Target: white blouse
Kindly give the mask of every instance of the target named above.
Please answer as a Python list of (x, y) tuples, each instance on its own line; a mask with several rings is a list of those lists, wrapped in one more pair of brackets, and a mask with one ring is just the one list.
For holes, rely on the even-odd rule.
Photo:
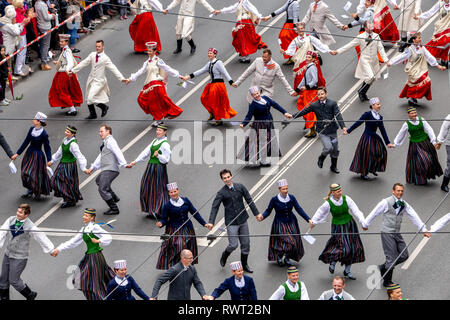
[[(71, 153), (75, 156), (79, 164), (81, 170), (84, 171), (86, 170), (87, 162), (86, 158), (85, 157), (81, 152), (79, 148), (79, 146), (76, 142), (72, 142), (69, 148), (69, 149)], [(56, 153), (52, 155), (52, 160), (51, 158), (52, 163), (56, 162), (62, 158), (62, 149), (61, 145), (60, 145)], [(71, 139), (64, 138), (63, 143), (65, 145), (66, 145), (76, 138), (72, 137)]]
[[(406, 121), (402, 126), (400, 130), (394, 140), (394, 146), (396, 147), (401, 146), (406, 138), (408, 131), (408, 125)], [(432, 144), (434, 144), (436, 140), (436, 138), (433, 130), (426, 120), (422, 117), (422, 121), (424, 128), (425, 132), (427, 133), (430, 140)], [(413, 125), (418, 125), (420, 121), (416, 118), (417, 119), (413, 121), (409, 120)]]
[(59, 245), (57, 249), (59, 252), (70, 249), (74, 248), (83, 243), (83, 235), (84, 233), (88, 234), (92, 232), (95, 236), (99, 238), (101, 246), (106, 246), (110, 244), (112, 240), (112, 236), (108, 232), (104, 230), (97, 224), (93, 222), (89, 222), (86, 226), (81, 228), (79, 232), (73, 237), (69, 240)]
[[(317, 210), (312, 219), (312, 223), (317, 224), (323, 222), (327, 217), (330, 213), (330, 206), (328, 202), (329, 201), (325, 201)], [(346, 201), (349, 208), (350, 213), (357, 218), (362, 226), (365, 220), (363, 213), (359, 209), (353, 200), (346, 194)], [(330, 194), (330, 199), (334, 205), (339, 206), (343, 205), (343, 196), (338, 201)]]
[(142, 151), (139, 155), (135, 160), (137, 162), (145, 161), (149, 159), (151, 155), (150, 155), (152, 144), (156, 144), (161, 142), (161, 140), (165, 141), (165, 143), (164, 141), (158, 150), (162, 152), (157, 157), (159, 161), (163, 164), (167, 164), (169, 162), (171, 154), (171, 149), (169, 144), (167, 141), (167, 137), (164, 137), (160, 139), (154, 139), (150, 145)]
[(165, 72), (173, 77), (179, 77), (180, 75), (179, 71), (176, 70), (167, 65), (161, 58), (158, 58), (155, 56), (151, 59), (146, 60), (141, 68), (136, 72), (132, 74), (131, 73), (130, 80), (132, 81), (136, 81), (138, 77), (139, 77), (146, 72), (147, 67), (148, 63), (154, 61), (155, 58), (157, 58), (157, 63), (156, 61), (157, 66), (165, 71)]

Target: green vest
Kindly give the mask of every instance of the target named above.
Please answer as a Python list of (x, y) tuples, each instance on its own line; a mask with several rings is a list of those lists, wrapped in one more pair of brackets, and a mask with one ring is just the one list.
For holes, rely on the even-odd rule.
[(346, 195), (342, 195), (343, 201), (342, 205), (338, 206), (337, 206), (329, 199), (327, 200), (330, 206), (330, 210), (332, 217), (332, 224), (336, 225), (340, 225), (345, 224), (351, 221), (352, 217), (349, 213), (349, 209), (346, 200)]
[(96, 239), (100, 239), (91, 232), (90, 234), (84, 233), (84, 227), (83, 230), (83, 239), (87, 246), (87, 252), (86, 250), (85, 254), (92, 254), (103, 250), (98, 243), (93, 243), (91, 239), (93, 238)]
[(300, 300), (301, 298), (301, 283), (299, 280), (297, 283), (299, 287), (299, 291), (295, 292), (290, 291), (289, 286), (288, 286), (285, 281), (282, 285), (285, 289), (285, 294), (283, 298), (285, 300)]
[(76, 162), (76, 158), (70, 151), (70, 147), (71, 143), (76, 142), (78, 141), (76, 139), (72, 139), (69, 143), (65, 144), (63, 142), (61, 146), (62, 150), (62, 157), (60, 161), (62, 163), (71, 163)]
[(409, 138), (411, 142), (418, 143), (424, 141), (428, 138), (428, 135), (424, 129), (424, 126), (421, 117), (418, 117), (419, 121), (419, 124), (417, 125), (412, 124), (409, 120), (407, 121), (406, 122), (408, 126), (408, 130), (410, 135), (410, 138)]
[(154, 156), (154, 152), (157, 151), (158, 151), (159, 155), (163, 153), (159, 150), (162, 144), (168, 141), (165, 139), (162, 141), (158, 143), (154, 144), (157, 140), (158, 139), (154, 139), (152, 142), (150, 149), (150, 158), (148, 163), (153, 164), (160, 164), (160, 162), (158, 158)]

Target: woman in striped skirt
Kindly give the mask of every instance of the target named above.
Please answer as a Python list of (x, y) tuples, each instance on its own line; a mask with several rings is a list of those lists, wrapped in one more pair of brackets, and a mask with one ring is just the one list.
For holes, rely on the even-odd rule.
[(437, 141), (433, 130), (424, 118), (418, 116), (415, 107), (409, 107), (407, 111), (409, 119), (405, 122), (395, 138), (393, 144), (389, 144), (388, 147), (393, 148), (399, 147), (405, 141), (408, 132), (410, 141), (406, 163), (406, 179), (407, 183), (413, 183), (417, 185), (426, 185), (428, 179), (435, 179), (443, 174), (442, 168), (439, 162), (437, 152), (433, 145)]
[(107, 285), (115, 276), (114, 270), (108, 265), (102, 253), (103, 248), (99, 245), (105, 246), (110, 244), (112, 240), (111, 235), (95, 223), (96, 214), (96, 210), (88, 207), (84, 212), (82, 220), (85, 225), (74, 237), (58, 246), (51, 255), (57, 257), (59, 252), (77, 247), (84, 241), (87, 247), (85, 255), (78, 265), (77, 273), (74, 278), (74, 283), (79, 286), (79, 290), (81, 290), (87, 300), (101, 300), (106, 297)]
[(349, 196), (343, 195), (341, 186), (338, 184), (331, 184), (328, 196), (324, 198), (325, 202), (318, 208), (312, 219), (312, 229), (315, 225), (324, 221), (331, 212), (332, 217), (331, 228), (331, 236), (319, 258), (323, 262), (330, 265), (329, 270), (332, 275), (335, 270), (335, 266), (337, 262), (341, 262), (341, 265), (345, 265), (344, 276), (353, 280), (357, 279), (352, 274), (350, 270), (352, 264), (357, 263), (365, 262), (365, 257), (363, 245), (359, 235), (357, 224), (352, 216), (356, 216), (361, 225), (364, 223), (364, 216), (355, 203)]
[(167, 164), (170, 160), (171, 150), (166, 136), (167, 128), (165, 125), (159, 124), (156, 129), (156, 137), (148, 147), (143, 150), (136, 160), (127, 165), (126, 168), (131, 168), (138, 162), (149, 159), (147, 167), (141, 179), (140, 194), (140, 199), (141, 211), (148, 213), (147, 217), (152, 218), (158, 218), (160, 217), (163, 204), (169, 200), (168, 193), (166, 187), (168, 183)]
[(254, 121), (251, 125), (250, 133), (246, 139), (244, 145), (236, 157), (251, 164), (258, 164), (262, 166), (271, 166), (270, 161), (266, 158), (271, 157), (281, 157), (278, 141), (275, 133), (272, 115), (270, 111), (272, 107), (282, 113), (283, 113), (286, 118), (290, 118), (293, 116), (290, 114), (276, 102), (268, 97), (260, 95), (260, 89), (256, 86), (252, 86), (249, 90), (253, 98), (253, 99), (249, 106), (249, 110), (244, 120), (240, 125), (241, 129), (245, 127), (254, 116)]
[(63, 203), (60, 208), (65, 208), (75, 206), (78, 201), (83, 199), (79, 189), (79, 182), (77, 166), (77, 160), (82, 171), (86, 171), (87, 160), (81, 152), (75, 136), (77, 132), (76, 128), (72, 126), (67, 126), (65, 133), (65, 137), (61, 145), (48, 163), (49, 168), (56, 161), (61, 160), (50, 182), (52, 188), (56, 197), (63, 197)]
[(197, 254), (198, 255), (196, 235), (194, 228), (188, 214), (191, 213), (196, 220), (202, 225), (211, 229), (209, 224), (207, 224), (188, 198), (179, 196), (179, 190), (176, 182), (167, 184), (167, 188), (171, 199), (163, 205), (161, 218), (155, 225), (160, 228), (166, 225), (165, 234), (170, 237), (163, 241), (157, 263), (156, 268), (166, 270), (176, 264), (180, 261), (180, 254), (183, 249), (190, 249), (194, 258), (191, 264), (198, 264)]
[[(28, 147), (22, 160), (21, 171), (22, 184), (27, 189), (26, 193), (22, 195), (22, 198), (30, 198), (34, 193), (35, 199), (39, 200), (41, 195), (49, 195), (51, 190), (50, 181), (47, 171), (47, 162), (51, 157), (51, 149), (47, 132), (45, 130), (47, 116), (43, 112), (38, 112), (33, 120), (33, 127), (30, 128), (26, 137), (20, 148), (18, 150), (10, 159), (14, 160)], [(44, 146), (45, 154), (42, 150), (42, 146)]]
[(278, 181), (279, 194), (271, 199), (268, 207), (263, 213), (256, 216), (257, 221), (262, 221), (270, 215), (274, 208), (276, 213), (272, 226), (269, 243), (268, 258), (269, 261), (276, 261), (279, 266), (292, 265), (289, 259), (292, 259), (298, 262), (304, 256), (304, 250), (297, 219), (293, 213), (294, 208), (300, 216), (312, 226), (312, 221), (299, 204), (296, 199), (292, 194), (288, 194), (288, 183), (286, 179)]
[(379, 129), (387, 146), (390, 142), (384, 126), (383, 119), (379, 112), (381, 108), (381, 104), (379, 98), (375, 97), (375, 98), (370, 99), (370, 111), (364, 113), (357, 122), (356, 122), (342, 134), (349, 134), (363, 123), (365, 123), (365, 129), (361, 137), (355, 152), (354, 158), (350, 167), (350, 171), (360, 174), (362, 180), (370, 180), (367, 174), (371, 173), (377, 177), (377, 172), (384, 172), (386, 167), (387, 159), (387, 151), (381, 138), (376, 133), (377, 129)]

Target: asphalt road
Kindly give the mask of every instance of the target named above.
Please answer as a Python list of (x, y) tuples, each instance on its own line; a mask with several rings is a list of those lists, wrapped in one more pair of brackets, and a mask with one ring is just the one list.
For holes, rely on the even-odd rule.
[[(185, 111), (176, 121), (168, 122), (169, 136), (174, 153), (168, 168), (170, 181), (177, 181), (183, 196), (188, 196), (204, 218), (208, 219), (213, 197), (222, 184), (218, 172), (225, 167), (232, 170), (236, 181), (245, 184), (252, 194), (261, 213), (277, 193), (276, 181), (283, 177), (289, 180), (290, 193), (295, 195), (306, 212), (312, 217), (316, 209), (321, 205), (331, 183), (338, 182), (343, 186), (344, 193), (350, 195), (366, 216), (382, 198), (389, 196), (393, 182), (405, 182), (404, 171), (407, 145), (389, 151), (387, 171), (370, 182), (360, 180), (358, 176), (348, 171), (362, 128), (349, 135), (340, 137), (339, 175), (331, 173), (328, 158), (322, 170), (317, 167), (316, 160), (321, 148), (320, 141), (303, 139), (303, 123), (291, 124), (280, 132), (281, 149), (284, 156), (278, 169), (270, 173), (224, 161), (233, 157), (232, 151), (224, 152), (233, 143), (224, 136), (239, 127), (233, 122), (213, 130), (207, 123), (195, 123), (191, 120), (204, 120), (209, 116), (199, 101), (204, 85), (196, 87), (205, 77), (194, 78), (196, 84), (184, 90), (176, 85), (178, 79), (170, 78), (167, 90), (169, 95)], [(78, 127), (77, 139), (89, 164), (97, 157), (101, 141), (98, 135), (98, 126), (105, 121), (112, 126), (114, 136), (122, 149), (126, 146), (125, 157), (129, 163), (153, 140), (154, 130), (149, 128), (151, 118), (142, 112), (135, 100), (144, 83), (144, 77), (126, 86), (108, 74), (111, 91), (110, 111), (106, 117), (97, 121), (83, 120), (89, 114), (84, 104), (77, 117), (69, 118), (58, 108), (49, 108), (47, 95), (55, 71), (35, 73), (15, 87), (16, 95), (24, 94), (23, 100), (14, 102), (0, 113), (0, 128), (14, 151), (20, 146), (36, 112), (41, 110), (51, 118), (46, 127), (54, 153), (61, 142), (67, 123)], [(104, 254), (110, 266), (117, 259), (127, 259), (130, 272), (146, 293), (150, 294), (155, 280), (161, 272), (155, 269), (159, 248), (158, 236), (163, 232), (139, 211), (139, 184), (145, 166), (140, 164), (131, 169), (123, 169), (113, 185), (121, 200), (119, 206), (121, 210), (114, 232), (156, 236), (152, 237), (123, 237), (104, 248)], [(185, 41), (182, 54), (172, 55), (176, 42), (174, 31), (176, 16), (154, 13), (163, 47), (161, 57), (168, 64), (182, 73), (190, 73), (207, 63), (207, 49), (214, 46), (219, 52), (218, 58), (226, 61), (235, 54), (231, 41), (232, 23), (197, 19), (194, 39), (197, 45), (197, 53), (191, 57)], [(440, 276), (448, 272), (450, 259), (444, 244), (450, 240), (449, 234), (436, 234), (432, 238), (407, 270), (396, 269), (393, 279), (402, 285), (404, 295), (410, 299), (449, 299), (450, 295)], [(70, 289), (70, 269), (80, 261), (85, 250), (84, 245), (53, 258), (44, 254), (36, 242), (32, 242), (28, 264), (23, 276), (30, 287), (38, 292), (38, 299), (84, 299), (80, 291)], [(352, 51), (334, 57), (323, 53), (324, 64), (322, 69), (327, 82), (329, 98), (338, 100), (348, 127), (368, 108), (368, 104), (359, 102), (355, 88), (359, 87), (355, 78), (356, 54)], [(106, 205), (99, 197), (94, 179), (81, 174), (83, 200), (75, 208), (57, 209), (59, 198), (49, 197), (43, 201), (31, 201), (32, 211), (30, 218), (42, 228), (77, 230), (82, 226), (81, 218), (84, 207), (95, 207), (99, 212), (106, 210)], [(82, 59), (95, 49), (95, 40), (102, 39), (106, 42), (106, 52), (126, 77), (140, 68), (146, 56), (134, 54), (128, 30), (129, 21), (113, 19), (77, 44)], [(369, 97), (380, 96), (383, 106), (381, 110), (391, 142), (402, 125), (401, 119), (406, 119), (406, 100), (397, 98), (407, 78), (400, 64), (389, 69), (389, 79), (377, 81), (368, 92)], [(380, 235), (362, 234), (366, 257), (366, 262), (352, 266), (352, 272), (359, 279), (348, 282), (346, 290), (358, 299), (364, 299), (370, 294), (377, 279), (376, 265), (384, 261)], [(285, 279), (285, 269), (267, 261), (268, 237), (253, 237), (249, 265), (255, 270), (254, 277), (259, 299), (267, 299)], [(328, 273), (328, 266), (317, 260), (328, 238), (324, 235), (316, 235), (317, 242), (312, 246), (304, 241), (306, 254), (299, 263), (300, 279), (305, 282), (311, 299), (317, 299), (323, 291), (330, 288), (332, 276)], [(230, 273), (228, 268), (221, 268), (218, 261), (227, 243), (225, 238), (206, 248), (203, 238), (199, 242), (200, 264), (196, 266), (207, 292), (211, 293)], [(1, 220), (14, 214), (23, 192), (19, 174), (10, 175), (6, 154), (0, 153), (0, 178)], [(443, 119), (448, 113), (448, 73), (430, 67), (434, 100), (424, 102), (417, 110), (426, 119)], [(406, 185), (404, 198), (411, 203), (425, 222), (432, 214), (434, 209), (445, 195), (439, 188), (440, 179), (425, 186)], [(227, 85), (231, 105), (239, 114), (232, 120), (241, 121), (247, 112), (246, 94), (251, 80), (236, 89)], [(278, 29), (272, 28), (264, 32), (263, 39), (273, 51), (273, 58), (281, 64), (284, 60), (278, 52)], [(295, 101), (277, 81), (275, 99), (290, 112), (296, 111)], [(259, 224), (253, 217), (249, 221), (251, 234), (268, 236), (273, 216)], [(285, 1), (253, 0), (262, 15), (267, 15)], [(226, 66), (233, 79), (237, 79), (247, 66), (239, 63), (235, 56)], [(446, 199), (431, 218), (428, 226), (449, 211), (450, 200)], [(340, 0), (326, 1), (339, 19), (344, 12)], [(412, 252), (422, 237), (409, 234), (404, 237)], [(357, 28), (343, 32), (328, 23), (331, 32), (345, 36), (356, 36)], [(314, 228), (313, 234), (330, 233), (330, 221)], [(385, 290), (381, 287), (371, 294), (370, 299), (386, 299)], [(415, 226), (405, 216), (402, 231), (416, 232)], [(55, 245), (67, 240), (68, 236), (48, 233)], [(381, 217), (371, 224), (369, 232), (380, 232)], [(89, 72), (87, 67), (78, 76), (83, 89)], [(434, 22), (422, 32), (426, 42), (432, 35)], [(352, 39), (338, 36), (333, 49), (341, 46)], [(292, 83), (291, 66), (281, 66), (288, 80)], [(194, 222), (197, 235), (207, 235), (207, 230)], [(304, 16), (309, 0), (300, 2), (300, 17)], [(429, 121), (437, 135), (442, 121)], [(210, 0), (210, 5), (219, 10), (224, 1)], [(207, 18), (208, 12), (199, 5), (196, 13)], [(424, 11), (431, 7), (434, 1), (422, 1)], [(218, 15), (219, 19), (235, 20), (235, 15)], [(307, 231), (307, 225), (300, 217), (299, 224), (302, 232)], [(24, 299), (20, 294), (12, 290), (11, 299)], [(438, 153), (443, 166), (445, 162), (445, 153), (442, 149)], [(236, 250), (228, 261), (239, 260), (239, 254)], [(280, 28), (285, 20), (283, 16), (273, 25)], [(168, 289), (162, 289), (160, 299), (166, 299)], [(98, 222), (110, 219), (99, 213)], [(282, 120), (282, 115), (274, 111), (275, 120)], [(343, 269), (337, 265), (336, 274), (341, 274)], [(221, 209), (216, 223), (224, 216)], [(200, 298), (193, 290), (193, 299)], [(162, 5), (167, 6), (170, 1), (164, 0)], [(210, 153), (215, 145), (217, 153)], [(221, 299), (229, 299), (227, 292)], [(396, 54), (395, 47), (389, 56)], [(394, 19), (400, 14), (395, 10)], [(280, 122), (275, 127), (281, 129)], [(200, 156), (210, 154), (215, 157)]]

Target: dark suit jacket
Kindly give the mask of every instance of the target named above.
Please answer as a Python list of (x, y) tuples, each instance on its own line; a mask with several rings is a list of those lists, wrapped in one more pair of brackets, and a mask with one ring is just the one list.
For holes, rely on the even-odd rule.
[(152, 297), (153, 298), (157, 297), (160, 289), (162, 285), (168, 281), (171, 281), (169, 288), (168, 296), (168, 300), (191, 300), (190, 292), (192, 284), (193, 284), (200, 296), (206, 295), (203, 285), (198, 276), (195, 267), (191, 265), (187, 270), (184, 270), (184, 267), (180, 260), (180, 262), (170, 268), (156, 280), (153, 288)]
[(235, 283), (235, 277), (233, 276), (229, 278), (225, 279), (225, 280), (218, 288), (217, 287), (211, 295), (216, 299), (224, 292), (227, 290), (230, 290), (231, 300), (257, 300), (257, 295), (254, 282), (252, 278), (245, 275), (243, 275), (245, 283), (244, 287), (238, 288)]
[[(341, 129), (345, 127), (345, 124), (336, 101), (327, 98), (325, 105), (321, 104), (319, 100), (313, 103), (308, 107), (297, 113), (293, 115), (293, 119), (295, 119), (306, 114), (310, 112), (314, 112), (316, 116), (318, 121), (316, 127), (317, 132), (324, 134), (329, 134), (336, 133), (338, 129), (337, 120)], [(330, 120), (325, 122), (321, 120)]]
[(7, 154), (10, 159), (13, 155), (14, 155), (2, 133), (0, 131), (0, 144), (4, 150)]
[[(213, 202), (209, 220), (209, 223), (214, 224), (219, 208), (221, 203), (223, 203), (225, 210), (225, 225), (239, 225), (245, 223), (249, 217), (243, 202), (244, 197), (251, 210), (255, 217), (259, 212), (250, 195), (248, 191), (244, 185), (237, 183), (233, 183), (234, 191), (231, 191), (229, 187), (226, 185), (219, 190)], [(232, 220), (237, 217), (234, 221)]]

